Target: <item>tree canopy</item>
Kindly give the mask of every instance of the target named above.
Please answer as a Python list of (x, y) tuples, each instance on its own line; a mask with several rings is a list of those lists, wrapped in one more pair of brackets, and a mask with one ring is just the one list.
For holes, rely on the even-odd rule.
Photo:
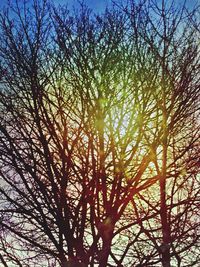
[(0, 262), (4, 267), (17, 266), (53, 267), (88, 266), (148, 267), (146, 266), (181, 267), (198, 266), (200, 261), (199, 244), (200, 232), (199, 209), (200, 193), (199, 166), (200, 147), (199, 100), (200, 95), (199, 50), (199, 6), (189, 9), (187, 4), (177, 5), (175, 1), (131, 0), (126, 3), (117, 1), (109, 8), (100, 14), (92, 12), (84, 3), (80, 3), (79, 9), (73, 11), (65, 6), (56, 7), (47, 1), (34, 0), (30, 3), (17, 1), (2, 12), (0, 16), (0, 214)]

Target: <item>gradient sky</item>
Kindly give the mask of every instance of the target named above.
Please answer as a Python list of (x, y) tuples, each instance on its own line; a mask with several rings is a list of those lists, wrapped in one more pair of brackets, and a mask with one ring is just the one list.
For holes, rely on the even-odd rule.
[[(95, 11), (99, 12), (103, 11), (106, 6), (112, 3), (112, 0), (85, 0), (86, 5)], [(71, 7), (74, 5), (75, 7), (78, 6), (77, 1), (75, 0), (51, 0), (56, 4), (68, 4), (70, 8)], [(200, 4), (200, 0), (187, 0), (187, 5), (192, 7), (195, 3), (196, 3)], [(7, 0), (0, 0), (0, 9), (9, 1)], [(175, 2), (183, 3), (183, 0), (175, 0)], [(11, 4), (13, 2), (11, 1), (15, 2), (15, 0), (10, 0)], [(128, 2), (125, 0), (124, 0), (124, 3)], [(157, 0), (158, 2), (161, 0)], [(121, 0), (122, 1), (123, 3), (123, 0)]]
[[(86, 5), (95, 11), (99, 12), (103, 11), (106, 6), (107, 5), (111, 4), (112, 0), (85, 0)], [(51, 0), (56, 4), (68, 4), (70, 8), (71, 7), (74, 5), (75, 7), (78, 6), (78, 2), (75, 0)], [(7, 4), (8, 0), (0, 0), (0, 9)], [(12, 0), (10, 0), (11, 4), (12, 2)], [(13, 0), (14, 3), (16, 1), (14, 0)]]
[[(105, 8), (108, 4), (108, 6), (112, 4), (112, 0), (84, 0), (85, 4), (94, 11), (97, 12), (102, 12)], [(72, 8), (71, 7), (73, 6), (78, 7), (78, 1), (76, 0), (49, 0), (51, 1), (57, 5), (58, 4), (62, 5), (64, 4), (68, 4), (68, 7)], [(188, 7), (192, 8), (195, 4), (199, 4), (200, 6), (200, 0), (186, 0), (187, 4)], [(5, 6), (8, 1), (15, 3), (16, 0), (0, 0), (0, 12), (4, 5)], [(184, 0), (175, 0), (175, 3), (183, 3)], [(126, 0), (120, 0), (120, 1), (125, 3), (128, 1)], [(31, 2), (33, 0), (28, 0), (28, 2)], [(156, 0), (158, 2), (162, 0)], [(22, 0), (17, 0), (20, 1), (24, 1)], [(166, 0), (167, 2), (170, 0)]]

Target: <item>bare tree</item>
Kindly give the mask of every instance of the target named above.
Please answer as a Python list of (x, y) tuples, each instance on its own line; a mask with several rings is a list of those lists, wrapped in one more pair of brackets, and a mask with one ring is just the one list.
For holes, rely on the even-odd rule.
[(194, 266), (198, 261), (198, 256), (194, 261), (185, 256), (192, 248), (197, 249), (199, 240), (197, 216), (199, 195), (198, 168), (198, 114), (199, 86), (198, 61), (199, 53), (197, 31), (193, 24), (187, 24), (193, 17), (185, 7), (171, 14), (174, 6), (169, 6), (163, 1), (161, 6), (157, 5), (153, 1), (131, 2), (126, 7), (115, 5), (100, 15), (94, 14), (83, 4), (73, 13), (65, 7), (54, 7), (45, 2), (34, 1), (31, 7), (17, 3), (8, 10), (1, 14), (1, 32), (0, 57), (2, 74), (1, 79), (0, 98), (0, 161), (1, 227), (2, 241), (0, 245), (0, 259), (4, 267), (11, 263), (17, 266), (75, 266), (155, 266), (161, 262), (163, 267), (171, 266), (170, 262), (175, 261), (181, 266)]
[(143, 233), (138, 243), (142, 241), (150, 244), (146, 246), (146, 253), (143, 246), (138, 245), (135, 265), (140, 257), (140, 266), (155, 265), (161, 261), (163, 266), (171, 266), (170, 261), (177, 266), (195, 266), (199, 261), (199, 229), (200, 223), (198, 218), (199, 214), (198, 208), (199, 196), (199, 125), (198, 121), (199, 113), (199, 52), (196, 28), (190, 27), (192, 18), (198, 10), (189, 11), (185, 5), (178, 8), (173, 1), (169, 3), (163, 1), (160, 5), (151, 1), (143, 1), (139, 7), (132, 2), (129, 7), (124, 7), (125, 12), (130, 16), (134, 31), (133, 38), (136, 36), (145, 43), (146, 51), (146, 60), (148, 52), (160, 63), (156, 67), (151, 78), (154, 92), (153, 96), (157, 110), (154, 114), (157, 120), (157, 132), (153, 132), (154, 126), (153, 124), (145, 134), (145, 138), (152, 148), (154, 157), (152, 171), (156, 172), (159, 178), (158, 183), (138, 196), (140, 198), (132, 201), (133, 206), (139, 227)]

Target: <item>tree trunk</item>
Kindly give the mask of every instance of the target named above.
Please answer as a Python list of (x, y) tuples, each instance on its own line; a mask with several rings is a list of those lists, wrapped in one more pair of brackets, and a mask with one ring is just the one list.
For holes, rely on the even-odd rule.
[(104, 243), (103, 241), (103, 247), (100, 257), (99, 263), (99, 267), (107, 267), (108, 259), (110, 252), (111, 244), (111, 240), (107, 241), (107, 239)]

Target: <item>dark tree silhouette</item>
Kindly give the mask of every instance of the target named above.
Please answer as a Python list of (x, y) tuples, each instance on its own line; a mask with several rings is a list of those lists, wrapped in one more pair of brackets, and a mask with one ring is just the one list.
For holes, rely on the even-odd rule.
[[(140, 266), (151, 265), (155, 266), (161, 261), (163, 266), (171, 266), (170, 261), (177, 266), (193, 266), (199, 262), (199, 222), (198, 218), (199, 214), (198, 206), (199, 198), (199, 126), (198, 122), (199, 112), (199, 52), (196, 28), (190, 28), (191, 20), (199, 14), (198, 10), (189, 11), (185, 6), (177, 7), (174, 2), (170, 3), (163, 1), (160, 5), (151, 1), (144, 1), (139, 8), (133, 4), (128, 8), (124, 9), (131, 19), (134, 30), (134, 35), (144, 42), (147, 53), (151, 53), (151, 57), (155, 57), (158, 64), (155, 68), (151, 77), (154, 94), (153, 98), (158, 111), (156, 118), (158, 122), (156, 128), (161, 131), (159, 135), (153, 132), (153, 124), (145, 134), (146, 141), (152, 146), (154, 156), (153, 169), (159, 177), (159, 182), (144, 193), (140, 194), (139, 201), (133, 199), (134, 212), (143, 234), (142, 238), (143, 242), (151, 243), (145, 252), (140, 249)], [(149, 219), (143, 223), (141, 216)], [(138, 254), (136, 254), (136, 263), (138, 260)]]
[(111, 9), (107, 9), (101, 14), (95, 14), (81, 3), (78, 10), (73, 12), (63, 6), (57, 7), (51, 5), (46, 1), (34, 0), (31, 4), (18, 2), (1, 13), (0, 20), (1, 37), (0, 48), (0, 68), (1, 72), (0, 89), (0, 212), (1, 216), (0, 223), (1, 240), (0, 245), (0, 260), (3, 266), (82, 266), (164, 266), (198, 266), (199, 236), (199, 138), (199, 39), (197, 7), (190, 11), (185, 5), (178, 8), (175, 4), (164, 1), (158, 5), (153, 0), (136, 2), (131, 1), (125, 6), (116, 2)]

